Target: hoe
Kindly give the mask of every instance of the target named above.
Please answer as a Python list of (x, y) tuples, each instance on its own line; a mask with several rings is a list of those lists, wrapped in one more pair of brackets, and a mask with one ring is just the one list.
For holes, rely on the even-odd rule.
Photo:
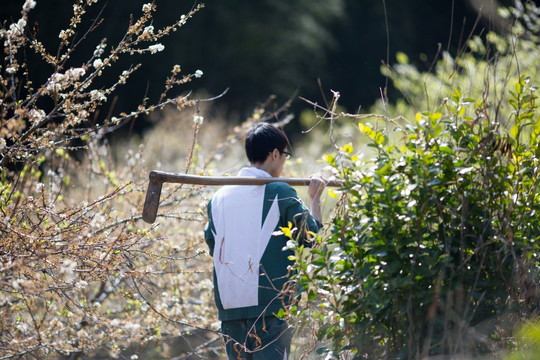
[[(217, 186), (228, 185), (263, 185), (272, 182), (285, 182), (292, 186), (305, 186), (310, 184), (310, 178), (295, 178), (273, 177), (264, 178), (250, 177), (218, 176), (200, 176), (184, 174), (171, 173), (153, 170), (149, 175), (149, 182), (145, 201), (143, 209), (143, 220), (148, 223), (153, 223), (156, 219), (163, 182), (174, 183)], [(325, 186), (343, 187), (345, 182), (337, 180), (327, 180)]]

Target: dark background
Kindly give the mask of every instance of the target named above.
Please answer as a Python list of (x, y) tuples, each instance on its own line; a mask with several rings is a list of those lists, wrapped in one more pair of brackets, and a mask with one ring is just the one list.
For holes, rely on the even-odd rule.
[[(164, 40), (165, 52), (122, 60), (118, 67), (143, 62), (142, 67), (128, 85), (118, 89), (114, 112), (132, 110), (145, 96), (156, 101), (162, 90), (161, 85), (174, 64), (180, 64), (184, 73), (192, 73), (199, 69), (205, 74), (171, 95), (178, 95), (189, 90), (204, 91), (205, 96), (214, 96), (229, 87), (229, 92), (215, 103), (233, 124), (242, 120), (258, 105), (274, 94), (278, 105), (293, 97), (292, 111), (296, 113), (309, 106), (297, 97), (322, 102), (320, 83), (326, 96), (330, 98), (330, 89), (341, 92), (341, 105), (351, 112), (368, 108), (388, 85), (389, 101), (398, 96), (380, 73), (382, 63), (394, 63), (396, 51), (404, 52), (422, 70), (428, 70), (443, 50), (455, 55), (461, 50), (470, 34), (484, 34), (491, 29), (505, 31), (489, 9), (495, 0), (294, 0), (207, 0), (204, 8), (181, 29)], [(107, 37), (109, 46), (118, 41), (127, 29), (130, 14), (139, 15), (145, 1), (133, 0), (125, 1), (112, 0), (92, 6), (80, 27), (79, 39), (100, 11), (104, 21), (98, 29), (90, 34), (71, 59), (72, 66), (80, 66), (81, 61), (89, 58), (102, 37)], [(39, 29), (38, 38), (52, 51), (59, 45), (58, 32), (67, 26), (72, 10), (70, 0), (37, 0), (37, 6), (31, 13), (28, 28)], [(194, 6), (194, 1), (178, 0), (156, 0), (157, 12), (153, 24), (155, 28), (173, 23)], [(23, 0), (2, 0), (0, 19), (5, 27), (19, 18)], [(41, 63), (30, 53), (28, 57), (35, 83), (43, 82), (54, 70)], [(145, 119), (137, 119), (136, 129), (147, 126)], [(510, 5), (512, 1), (499, 0), (497, 4)], [(102, 78), (104, 86), (113, 79)]]

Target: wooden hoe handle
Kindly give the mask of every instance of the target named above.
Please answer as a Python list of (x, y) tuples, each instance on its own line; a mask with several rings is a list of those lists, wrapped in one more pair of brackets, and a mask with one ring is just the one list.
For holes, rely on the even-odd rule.
[[(249, 177), (227, 176), (202, 176), (164, 172), (162, 171), (152, 170), (149, 175), (149, 183), (143, 210), (143, 220), (148, 223), (154, 223), (157, 213), (162, 186), (163, 182), (174, 183), (217, 186), (228, 185), (262, 185), (273, 182), (285, 182), (292, 186), (307, 186), (310, 182), (311, 178), (294, 178), (272, 177)], [(331, 180), (326, 182), (326, 186), (340, 187), (344, 186), (344, 182), (337, 180)]]

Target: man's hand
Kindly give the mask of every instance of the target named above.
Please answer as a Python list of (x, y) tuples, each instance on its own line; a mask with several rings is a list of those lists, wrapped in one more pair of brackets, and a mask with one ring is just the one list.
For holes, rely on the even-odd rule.
[(308, 194), (310, 198), (311, 206), (311, 212), (313, 216), (317, 221), (322, 222), (321, 208), (320, 203), (320, 198), (326, 184), (324, 179), (318, 175), (314, 175), (310, 177), (311, 180), (308, 189)]

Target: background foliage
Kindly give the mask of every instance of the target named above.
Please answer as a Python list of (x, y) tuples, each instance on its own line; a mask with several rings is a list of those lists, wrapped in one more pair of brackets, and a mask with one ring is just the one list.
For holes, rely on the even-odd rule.
[[(219, 94), (226, 88), (230, 88), (229, 93), (214, 104), (228, 112), (228, 121), (237, 124), (250, 115), (253, 105), (262, 102), (270, 95), (277, 95), (279, 104), (293, 97), (292, 109), (297, 116), (305, 106), (295, 95), (323, 102), (317, 79), (321, 79), (323, 90), (331, 89), (342, 92), (341, 104), (351, 112), (368, 108), (388, 85), (388, 96), (393, 100), (398, 95), (379, 70), (381, 63), (394, 64), (393, 54), (399, 51), (409, 55), (412, 64), (423, 70), (429, 70), (443, 49), (455, 55), (463, 48), (470, 33), (482, 35), (493, 29), (504, 32), (504, 23), (492, 9), (498, 4), (512, 4), (511, 0), (485, 1), (483, 6), (478, 6), (479, 1), (469, 0), (424, 1), (420, 0), (397, 1), (318, 0), (304, 1), (266, 0), (259, 1), (239, 0), (228, 1), (210, 0), (205, 2), (206, 7), (173, 37), (161, 41), (168, 51), (155, 54), (151, 63), (143, 63), (142, 71), (133, 75), (131, 86), (118, 89), (115, 107), (119, 112), (130, 110), (138, 105), (144, 97), (159, 98), (166, 75), (161, 69), (168, 69), (177, 64), (188, 73), (200, 68), (206, 75), (191, 87), (213, 95)], [(120, 40), (129, 21), (129, 14), (140, 10), (140, 2), (118, 0), (100, 4), (88, 10), (90, 15), (82, 20), (86, 27), (98, 15), (105, 19), (104, 23), (89, 36), (99, 40), (105, 36), (112, 43)], [(65, 25), (61, 19), (69, 19), (71, 10), (63, 0), (48, 0), (46, 6), (40, 2), (27, 23), (31, 30), (37, 22), (40, 40), (48, 46), (56, 46), (59, 32)], [(161, 10), (153, 16), (153, 25), (157, 27), (174, 22), (194, 5), (192, 0), (156, 0), (155, 4)], [(4, 0), (0, 9), (0, 21), (10, 23), (18, 20), (22, 0)], [(136, 55), (129, 59), (120, 59), (123, 68), (139, 62)], [(39, 73), (29, 74), (36, 83), (36, 76), (47, 74), (50, 68), (42, 67)], [(78, 45), (88, 51), (81, 58), (94, 50), (89, 41)], [(136, 128), (142, 128), (146, 118), (140, 116), (134, 123)]]

